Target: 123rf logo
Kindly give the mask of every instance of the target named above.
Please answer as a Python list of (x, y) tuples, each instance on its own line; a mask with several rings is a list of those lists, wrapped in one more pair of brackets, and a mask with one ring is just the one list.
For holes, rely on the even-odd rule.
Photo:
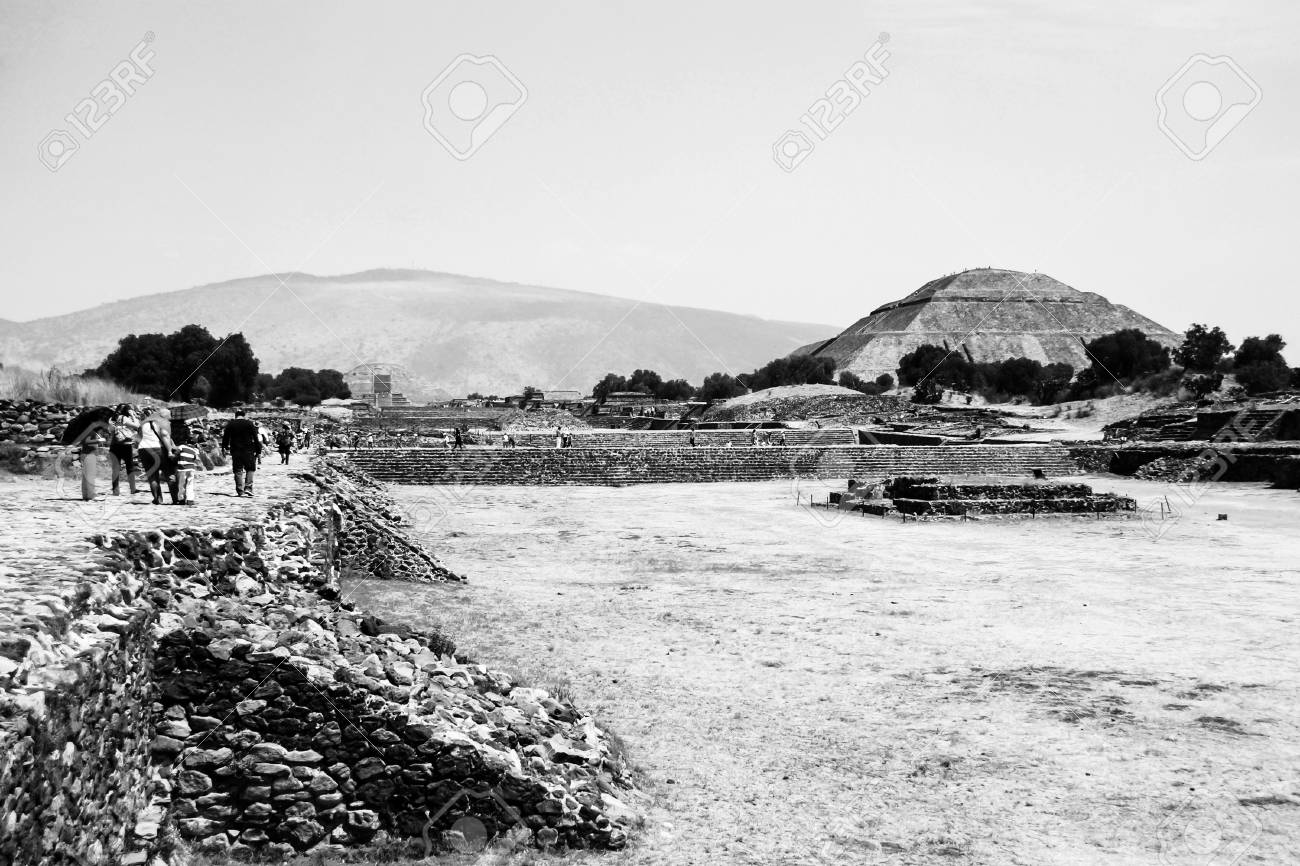
[(92, 87), (88, 96), (80, 100), (64, 118), (70, 128), (53, 129), (38, 143), (38, 157), (49, 171), (58, 172), (80, 148), (83, 143), (90, 140), (154, 74), (152, 45), (155, 35), (150, 31), (129, 53), (127, 58), (116, 64), (105, 78)]

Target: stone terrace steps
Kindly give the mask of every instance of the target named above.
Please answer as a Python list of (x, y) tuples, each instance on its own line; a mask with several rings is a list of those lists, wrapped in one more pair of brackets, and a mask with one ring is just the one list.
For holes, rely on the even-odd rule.
[(1241, 412), (1209, 439), (1214, 442), (1261, 441), (1271, 438), (1268, 431), (1282, 420), (1285, 411), (1276, 409), (1248, 409)]
[(800, 477), (872, 479), (904, 475), (976, 475), (1029, 476), (1038, 468), (1051, 478), (1079, 472), (1065, 449), (1058, 445), (972, 445), (903, 447), (875, 446), (723, 448), (664, 448), (512, 449), (478, 448), (455, 451), (436, 449), (364, 449), (343, 451), (354, 464), (381, 481), (410, 484), (551, 485), (622, 485), (635, 483), (753, 481)]
[[(578, 430), (571, 431), (574, 448), (609, 447), (688, 447), (690, 432), (686, 430), (668, 430), (642, 431), (605, 429), (592, 431)], [(847, 427), (819, 430), (795, 429), (783, 430), (779, 429), (758, 431), (760, 440), (780, 441), (782, 436), (787, 446), (841, 446), (857, 444), (857, 433)], [(696, 430), (695, 435), (696, 446), (705, 447), (714, 446), (751, 447), (753, 431), (736, 429)], [(519, 447), (554, 447), (555, 435), (552, 431), (514, 431), (513, 435)]]

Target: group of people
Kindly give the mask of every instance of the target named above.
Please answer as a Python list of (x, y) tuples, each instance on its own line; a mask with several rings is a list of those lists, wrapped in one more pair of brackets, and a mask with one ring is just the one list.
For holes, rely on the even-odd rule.
[(119, 404), (110, 411), (103, 422), (90, 425), (76, 443), (81, 462), (81, 495), (84, 500), (94, 499), (100, 457), (106, 452), (109, 461), (112, 495), (121, 495), (122, 480), (126, 481), (129, 493), (133, 495), (142, 492), (138, 483), (142, 476), (155, 504), (162, 504), (164, 484), (173, 504), (184, 505), (193, 504), (195, 473), (211, 467), (211, 459), (207, 458), (203, 448), (209, 437), (201, 424), (172, 419), (165, 407), (140, 408), (129, 404)]
[(122, 403), (108, 412), (106, 420), (89, 426), (75, 442), (81, 465), (81, 498), (88, 501), (95, 499), (99, 460), (105, 452), (109, 460), (112, 495), (118, 496), (125, 478), (130, 495), (141, 493), (141, 479), (156, 505), (163, 504), (164, 486), (173, 505), (193, 505), (197, 491), (197, 473), (215, 468), (219, 461), (210, 453), (219, 447), (221, 456), (231, 459), (237, 497), (253, 497), (253, 480), (267, 447), (273, 443), (284, 465), (295, 448), (310, 443), (310, 432), (296, 433), (288, 422), (283, 422), (273, 435), (246, 416), (244, 409), (235, 409), (235, 418), (226, 424), (218, 444), (203, 422), (173, 419), (167, 407), (139, 407)]

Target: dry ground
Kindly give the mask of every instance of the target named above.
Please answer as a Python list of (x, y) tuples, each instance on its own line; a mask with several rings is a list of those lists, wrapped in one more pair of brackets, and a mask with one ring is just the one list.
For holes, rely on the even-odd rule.
[[(790, 484), (775, 482), (599, 488), (395, 488), (438, 555), (471, 582), (454, 588), (371, 583), (353, 587), (354, 599), (387, 617), (440, 625), (478, 659), (562, 687), (623, 737), (655, 800), (644, 832), (626, 852), (574, 858), (601, 864), (775, 863), (1206, 864), (1294, 862), (1300, 839), (1300, 644), (1297, 640), (1300, 497), (1251, 485), (1214, 485), (1156, 540), (1143, 520), (1042, 519), (1030, 522), (908, 523), (797, 509)], [(1095, 484), (1150, 500), (1169, 486), (1098, 478)]]

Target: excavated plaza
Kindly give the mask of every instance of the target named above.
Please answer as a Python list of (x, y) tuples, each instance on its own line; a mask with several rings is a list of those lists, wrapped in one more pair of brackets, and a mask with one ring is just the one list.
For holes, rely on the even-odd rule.
[[(392, 488), (424, 540), (467, 584), (419, 587), (361, 580), (349, 588), (362, 606), (454, 633), (465, 650), (491, 664), (546, 678), (620, 735), (653, 802), (643, 834), (624, 852), (588, 856), (600, 863), (1285, 863), (1295, 850), (1300, 760), (1300, 654), (1294, 638), (1299, 576), (1295, 494), (1254, 484), (1211, 484), (1194, 507), (1158, 528), (1142, 518), (900, 522), (796, 507), (790, 480), (753, 483), (653, 484), (629, 487), (417, 486)], [(1081, 480), (1146, 502), (1171, 492), (1167, 484), (1085, 476)]]

